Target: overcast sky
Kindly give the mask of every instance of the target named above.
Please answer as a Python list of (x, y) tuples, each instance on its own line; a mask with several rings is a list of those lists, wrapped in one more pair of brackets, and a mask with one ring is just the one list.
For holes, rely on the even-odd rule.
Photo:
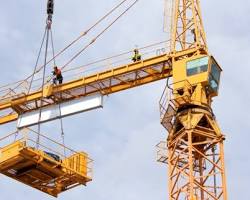
[[(166, 138), (166, 132), (159, 122), (158, 102), (164, 87), (164, 81), (155, 83), (109, 96), (105, 101), (103, 109), (77, 115), (64, 120), (65, 125), (66, 143), (74, 149), (86, 151), (95, 160), (93, 181), (86, 187), (79, 187), (58, 196), (60, 200), (76, 199), (97, 200), (116, 200), (120, 199), (133, 200), (143, 199), (148, 200), (158, 200), (167, 199), (167, 167), (155, 162), (155, 145)], [(248, 189), (250, 174), (249, 142), (250, 138), (250, 116), (249, 112), (250, 102), (249, 82), (250, 72), (250, 19), (249, 14), (250, 0), (226, 1), (206, 1), (201, 2), (205, 27), (210, 51), (217, 59), (224, 71), (223, 72), (219, 96), (214, 101), (213, 108), (221, 128), (226, 135), (225, 152), (228, 192), (229, 199), (250, 200)], [(15, 0), (7, 1), (1, 0), (0, 13), (0, 55), (1, 73), (0, 85), (19, 80), (31, 73), (34, 65), (44, 28), (46, 0), (41, 1), (27, 0)], [(167, 39), (163, 31), (163, 0), (140, 0), (138, 4), (116, 24), (84, 55), (77, 60), (75, 64), (83, 64), (90, 60), (98, 59), (132, 49), (136, 46), (142, 46)], [(62, 48), (116, 4), (119, 0), (61, 0), (56, 2), (54, 21), (54, 29), (55, 45), (57, 50)], [(1, 175), (0, 180), (0, 199), (21, 200), (49, 200), (54, 198)], [(55, 122), (41, 127), (47, 134), (60, 137), (59, 123)], [(0, 128), (2, 136), (15, 129), (15, 122)]]

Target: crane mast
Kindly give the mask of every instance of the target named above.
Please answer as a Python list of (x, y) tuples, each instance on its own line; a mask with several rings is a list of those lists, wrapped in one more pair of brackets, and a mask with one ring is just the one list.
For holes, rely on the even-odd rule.
[[(207, 47), (206, 38), (201, 15), (199, 0), (175, 0), (173, 8), (171, 43), (171, 52), (173, 52), (173, 60), (172, 64), (173, 74), (173, 84), (167, 86), (160, 102), (162, 124), (167, 130), (169, 134), (167, 140), (165, 150), (160, 148), (158, 161), (168, 164), (169, 200), (205, 200), (209, 199), (220, 200), (226, 200), (227, 198), (223, 143), (225, 139), (215, 119), (211, 106), (212, 98), (218, 95), (218, 89), (221, 69), (213, 57), (208, 54)], [(175, 58), (176, 52), (184, 51), (195, 47), (196, 51), (181, 57)], [(162, 147), (161, 142), (157, 147)]]
[(195, 47), (202, 47), (205, 51), (207, 50), (206, 35), (204, 29), (201, 15), (200, 4), (199, 0), (168, 0), (171, 1), (172, 9), (171, 35), (171, 51), (174, 52), (189, 49)]
[[(25, 114), (44, 109), (90, 96), (97, 93), (104, 96), (164, 79), (168, 79), (167, 84), (160, 100), (160, 111), (161, 123), (168, 132), (167, 140), (158, 144), (158, 161), (168, 165), (169, 200), (227, 200), (226, 180), (224, 154), (224, 144), (225, 137), (219, 127), (212, 109), (212, 101), (214, 97), (218, 96), (220, 80), (221, 68), (213, 56), (209, 54), (202, 20), (199, 0), (170, 0), (172, 11), (169, 51), (159, 55), (120, 65), (105, 70), (101, 70), (85, 76), (71, 80), (59, 85), (54, 85), (48, 82), (43, 87), (31, 92), (9, 93), (2, 96), (0, 100), (0, 125), (21, 119)], [(80, 153), (76, 153), (55, 164), (61, 170), (56, 172), (59, 182), (52, 178), (38, 186), (35, 180), (28, 182), (12, 174), (8, 173), (5, 162), (12, 161), (8, 165), (8, 170), (15, 168), (17, 164), (11, 160), (11, 155), (7, 151), (8, 160), (0, 156), (0, 172), (8, 176), (54, 196), (67, 189), (61, 186), (69, 183), (75, 173), (78, 178), (74, 184), (85, 184), (92, 180), (87, 173), (87, 155)], [(85, 167), (81, 171), (77, 170), (78, 162), (73, 169), (69, 168), (71, 160), (80, 157)], [(46, 161), (48, 154), (40, 151), (34, 151), (33, 147), (28, 153), (33, 152)], [(51, 180), (55, 181), (53, 193), (49, 187)], [(62, 184), (65, 177), (64, 172), (68, 172), (68, 181)], [(45, 172), (40, 170), (39, 175), (43, 178)], [(53, 170), (54, 166), (50, 167), (46, 165), (46, 169)], [(25, 145), (18, 142), (19, 147)]]

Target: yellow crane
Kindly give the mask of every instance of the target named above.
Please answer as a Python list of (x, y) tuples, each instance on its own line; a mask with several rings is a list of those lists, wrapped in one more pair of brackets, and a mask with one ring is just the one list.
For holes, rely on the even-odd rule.
[[(158, 161), (168, 164), (169, 200), (227, 200), (226, 180), (223, 144), (225, 138), (218, 125), (211, 107), (213, 98), (218, 96), (221, 68), (213, 56), (209, 54), (202, 20), (199, 0), (172, 0), (171, 5), (171, 39), (164, 43), (169, 43), (169, 50), (158, 55), (145, 58), (142, 54), (140, 58), (123, 65), (113, 66), (108, 69), (98, 71), (82, 77), (68, 81), (59, 85), (48, 83), (41, 88), (29, 93), (17, 93), (9, 92), (0, 99), (0, 124), (5, 124), (17, 120), (21, 121), (30, 114), (37, 114), (38, 109), (41, 112), (58, 105), (69, 103), (96, 95), (103, 96), (129, 89), (160, 80), (172, 78), (171, 84), (168, 80), (160, 102), (161, 122), (168, 132), (167, 140), (158, 144)], [(86, 153), (77, 153), (70, 149), (71, 155), (62, 159), (55, 158), (54, 154), (28, 146), (27, 141), (27, 131), (45, 138), (50, 139), (25, 127), (30, 126), (26, 124), (20, 126), (25, 134), (23, 138), (0, 149), (1, 153), (0, 160), (0, 172), (8, 176), (49, 194), (56, 196), (61, 192), (81, 184), (85, 184), (91, 180), (89, 163), (91, 162)], [(39, 120), (33, 124), (40, 123)]]

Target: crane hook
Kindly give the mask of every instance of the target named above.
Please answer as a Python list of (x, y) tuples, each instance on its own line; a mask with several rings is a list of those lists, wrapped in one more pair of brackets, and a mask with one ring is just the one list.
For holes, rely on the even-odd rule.
[(54, 11), (54, 0), (48, 0), (47, 5), (47, 12), (48, 16), (47, 21), (47, 25), (50, 30), (52, 22), (52, 18)]

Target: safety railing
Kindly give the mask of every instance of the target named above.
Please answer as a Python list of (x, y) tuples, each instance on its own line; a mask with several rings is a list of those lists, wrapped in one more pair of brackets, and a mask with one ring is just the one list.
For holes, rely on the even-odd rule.
[[(181, 98), (186, 98), (192, 94), (192, 86), (187, 79), (182, 81), (180, 81), (168, 84), (168, 82), (166, 85), (163, 92), (159, 102), (160, 108), (161, 120), (163, 116), (164, 118), (165, 113), (167, 110), (168, 105), (170, 105), (174, 108), (177, 107), (176, 103), (176, 99)], [(184, 87), (189, 91), (190, 95), (188, 95), (184, 92), (186, 91), (182, 91), (182, 94), (177, 92), (179, 91), (174, 88), (181, 85), (184, 89)]]
[(161, 97), (159, 103), (160, 117), (161, 121), (162, 121), (167, 111), (167, 108), (170, 103), (171, 95), (171, 90), (173, 89), (171, 89), (169, 84), (167, 82), (166, 85), (164, 89)]
[[(76, 172), (80, 174), (85, 173), (88, 178), (92, 178), (93, 174), (93, 160), (88, 157), (88, 155), (82, 152), (77, 152), (54, 140), (53, 140), (42, 134), (38, 134), (36, 131), (27, 128), (20, 131), (16, 131), (1, 138), (0, 139), (0, 150), (16, 142), (21, 142), (27, 147), (37, 151), (43, 152), (46, 157), (50, 160), (57, 163), (62, 165), (65, 169), (74, 173)], [(83, 163), (81, 159), (85, 159)]]
[(162, 141), (156, 145), (156, 149), (157, 153), (156, 151), (157, 155), (156, 153), (157, 159), (156, 157), (157, 161), (158, 162), (159, 162), (167, 164), (168, 160), (168, 158), (167, 153), (168, 155), (167, 147), (167, 143), (166, 141)]
[(187, 80), (181, 80), (183, 81), (174, 82), (171, 86), (173, 89), (171, 93), (170, 94), (170, 101), (175, 108), (177, 108), (185, 104), (191, 103), (191, 96), (193, 92), (193, 88), (189, 81)]
[[(175, 118), (176, 112), (179, 106), (186, 104), (191, 103), (192, 85), (186, 80), (182, 80), (184, 81), (175, 82), (170, 84), (167, 82), (159, 102), (160, 115), (160, 119), (162, 124), (167, 130), (169, 132), (170, 132), (173, 126), (173, 122)], [(184, 88), (185, 87), (187, 89), (180, 89), (181, 91), (178, 90), (179, 86), (183, 87)], [(183, 91), (186, 90), (188, 91)]]
[[(63, 69), (64, 82), (66, 82), (74, 80), (103, 71), (106, 71), (114, 68), (114, 67), (126, 65), (132, 62), (133, 51), (128, 51), (123, 53), (110, 57), (102, 59), (92, 62), (90, 62), (84, 65), (76, 67), (71, 67)], [(31, 76), (24, 80), (16, 82), (12, 84), (8, 84), (0, 87), (0, 103), (8, 100), (17, 97), (27, 94), (29, 92), (33, 92), (41, 89), (42, 85), (42, 78), (40, 73), (36, 73), (32, 82), (32, 84), (30, 87), (31, 81)], [(170, 41), (163, 41), (140, 48), (138, 48), (143, 60), (156, 56), (167, 54), (170, 50)], [(45, 78), (47, 83), (52, 83), (52, 73)]]
[(161, 123), (166, 129), (169, 133), (171, 131), (173, 124), (172, 126), (172, 121), (174, 116), (176, 112), (175, 108), (171, 101), (172, 94), (173, 90), (167, 81), (166, 85), (163, 92), (159, 102), (160, 118)]

